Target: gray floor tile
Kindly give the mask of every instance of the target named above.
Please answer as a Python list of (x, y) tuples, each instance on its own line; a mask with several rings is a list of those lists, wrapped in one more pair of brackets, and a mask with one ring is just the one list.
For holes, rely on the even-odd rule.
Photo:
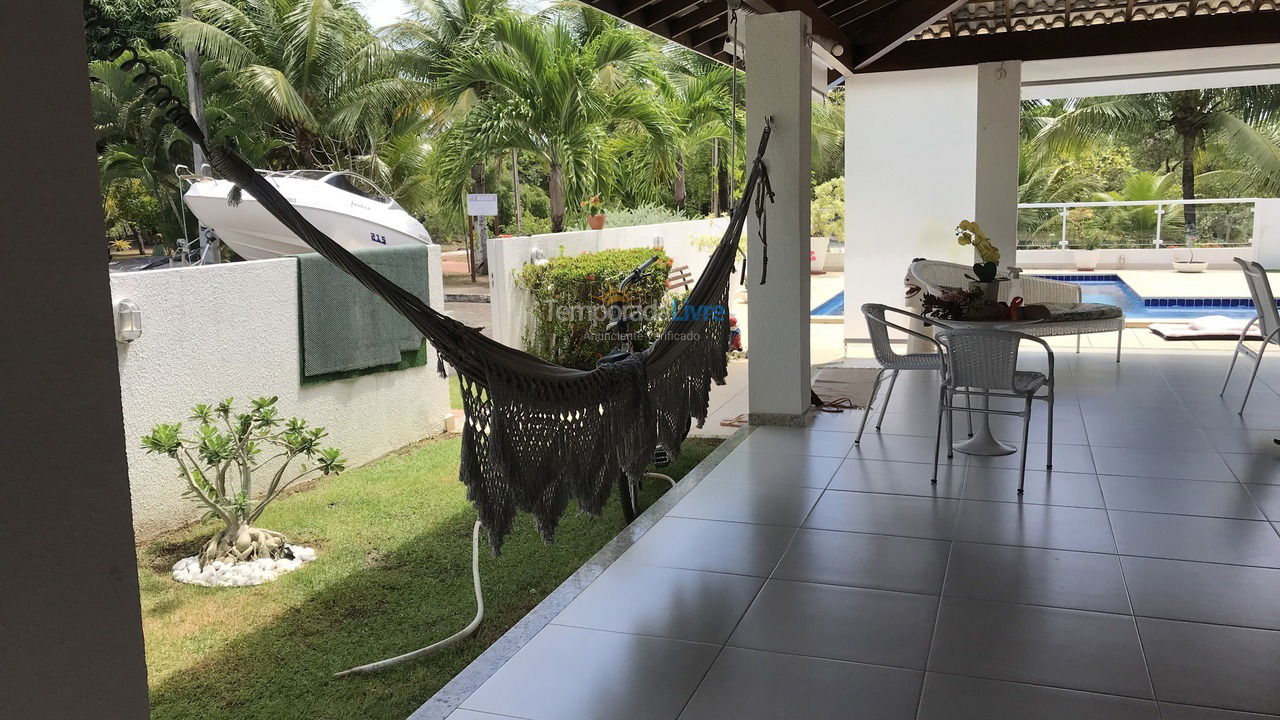
[(961, 541), (1093, 552), (1114, 553), (1115, 547), (1106, 511), (1097, 509), (994, 502), (962, 501), (954, 538)]
[[(1052, 470), (1060, 472), (1083, 473), (1091, 474), (1095, 472), (1095, 467), (1089, 447), (1080, 445), (1055, 445), (1053, 453), (1053, 465)], [(1010, 468), (1018, 468), (1022, 460), (1019, 451), (1009, 455), (997, 456), (969, 456), (969, 465), (976, 466)], [(1047, 444), (1035, 441), (1028, 443), (1029, 448), (1026, 464), (1028, 470), (1045, 470), (1047, 459)], [(1011, 435), (999, 438), (1004, 442), (1017, 446), (1016, 437)]]
[(1262, 454), (1266, 455), (1275, 454), (1280, 448), (1275, 445), (1274, 439), (1277, 435), (1276, 431), (1264, 430), (1251, 430), (1239, 428), (1204, 428), (1204, 431), (1219, 452), (1227, 453)]
[[(933, 436), (925, 437), (867, 433), (860, 444), (853, 446), (847, 457), (856, 458), (932, 464), (933, 460), (935, 440)], [(940, 464), (964, 465), (967, 457), (958, 453), (950, 460), (946, 459), (945, 447), (940, 454)]]
[(1016, 495), (1020, 475), (1016, 469), (987, 467), (971, 465), (965, 477), (964, 499), (1099, 508), (1104, 507), (1103, 498), (1096, 476), (1091, 474), (1027, 469), (1023, 496)]
[(673, 507), (669, 514), (673, 516), (779, 525), (798, 528), (823, 491), (814, 488), (704, 480)]
[(927, 673), (918, 720), (1160, 720), (1156, 705), (1153, 701), (1055, 688), (933, 673)]
[(763, 578), (615, 562), (552, 620), (555, 624), (708, 643), (721, 643), (728, 637), (764, 582)]
[(724, 720), (730, 718), (751, 718), (755, 720), (846, 720), (851, 717), (881, 720), (914, 720), (922, 673), (909, 670), (727, 647), (714, 664), (679, 720)]
[(1094, 461), (1099, 475), (1122, 475), (1199, 480), (1231, 481), (1235, 476), (1217, 452), (1193, 452), (1168, 449), (1158, 450), (1153, 449), (1100, 447), (1094, 446), (1092, 450)]
[(778, 526), (684, 518), (669, 515), (660, 520), (620, 557), (619, 562), (633, 562), (648, 565), (767, 577), (782, 556), (795, 532), (793, 528)]
[(1116, 556), (1090, 553), (1007, 546), (954, 543), (943, 592), (946, 596), (1117, 613), (1129, 613), (1130, 609), (1120, 564)]
[(1109, 511), (1120, 554), (1186, 560), (1272, 567), (1280, 567), (1280, 538), (1266, 522), (1230, 519), (1118, 511)]
[[(1244, 483), (1263, 484), (1280, 484), (1280, 456), (1272, 454), (1255, 454), (1221, 453), (1223, 458), (1239, 481)], [(1280, 431), (1276, 431), (1276, 436), (1280, 436)]]
[(931, 464), (886, 461), (850, 458), (845, 460), (831, 479), (829, 488), (836, 490), (959, 498), (962, 494), (966, 468), (962, 465), (940, 465), (937, 484), (932, 483), (933, 469)]
[(825, 488), (842, 461), (839, 457), (739, 452), (735, 451), (723, 460), (707, 475), (708, 479), (745, 482), (757, 482), (769, 484), (790, 485), (818, 488)]
[(937, 595), (941, 590), (951, 543), (937, 540), (809, 529), (800, 529), (772, 577), (781, 579)]
[(1133, 618), (1129, 616), (951, 598), (943, 599), (928, 670), (932, 671), (1052, 686), (1151, 699), (1151, 691)]
[(1280, 570), (1274, 569), (1124, 556), (1121, 560), (1135, 614), (1159, 618), (1262, 628), (1280, 630)]
[(960, 501), (950, 499), (847, 492), (828, 490), (817, 503), (803, 526), (809, 528), (939, 539), (950, 539), (955, 518)]
[(731, 646), (923, 670), (929, 653), (929, 645), (938, 598), (921, 595), (777, 580), (769, 580), (729, 640)]
[(1280, 710), (1280, 633), (1275, 631), (1139, 618), (1141, 636), (1157, 697), (1160, 701), (1198, 705), (1251, 712), (1278, 714)]
[(1261, 520), (1263, 517), (1253, 499), (1239, 483), (1213, 482), (1129, 476), (1103, 476), (1098, 477), (1109, 509)]
[(1163, 720), (1273, 720), (1279, 716), (1258, 714), (1167, 703), (1159, 703)]
[(1095, 447), (1117, 447), (1159, 449), (1176, 448), (1182, 451), (1214, 452), (1216, 448), (1204, 431), (1197, 427), (1184, 427), (1161, 425), (1158, 432), (1153, 432), (1149, 425), (1134, 425), (1108, 426), (1104, 429), (1090, 424), (1088, 428), (1089, 444)]
[(1273, 521), (1280, 521), (1280, 485), (1250, 484), (1245, 487), (1265, 514), (1267, 518)]
[(462, 704), (467, 709), (539, 720), (669, 720), (678, 714), (719, 652), (718, 646), (552, 625), (539, 633)]
[(854, 435), (850, 433), (828, 432), (795, 428), (758, 427), (737, 447), (736, 452), (789, 454), (800, 455), (811, 455), (827, 457), (844, 457), (853, 445)]

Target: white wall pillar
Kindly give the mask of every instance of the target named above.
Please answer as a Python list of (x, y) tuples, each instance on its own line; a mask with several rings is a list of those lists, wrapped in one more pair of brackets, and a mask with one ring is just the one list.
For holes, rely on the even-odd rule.
[(866, 328), (859, 309), (866, 301), (902, 306), (904, 278), (908, 264), (917, 257), (972, 264), (973, 252), (955, 242), (954, 227), (962, 219), (976, 219), (1002, 252), (1001, 267), (1013, 263), (1016, 244), (1017, 161), (1020, 87), (1020, 63), (993, 64), (858, 75), (848, 79), (846, 125), (846, 221), (845, 322), (846, 338), (866, 338)]
[(1020, 61), (981, 64), (977, 66), (977, 94), (975, 140), (975, 158), (974, 217), (1001, 253), (1000, 268), (1016, 265), (1020, 111), (1021, 107)]
[[(1261, 199), (1255, 203), (1254, 209), (1252, 242), (1256, 260), (1269, 270), (1280, 269), (1280, 199)], [(1244, 256), (1243, 252), (1237, 254)]]
[(768, 267), (766, 284), (761, 284), (764, 250), (761, 245), (755, 215), (749, 215), (749, 403), (752, 424), (786, 424), (799, 423), (807, 409), (810, 391), (809, 305), (811, 89), (812, 61), (808, 40), (810, 20), (799, 11), (749, 16), (744, 26), (747, 51), (747, 160), (752, 159), (767, 116), (772, 119), (773, 131), (765, 158), (777, 200), (767, 208)]

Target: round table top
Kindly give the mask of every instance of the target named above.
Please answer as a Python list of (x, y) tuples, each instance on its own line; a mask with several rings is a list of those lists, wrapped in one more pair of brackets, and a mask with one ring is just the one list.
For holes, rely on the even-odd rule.
[(1038, 323), (1042, 321), (1041, 319), (1029, 319), (971, 320), (951, 320), (931, 320), (932, 323), (940, 326), (961, 329), (1006, 329)]

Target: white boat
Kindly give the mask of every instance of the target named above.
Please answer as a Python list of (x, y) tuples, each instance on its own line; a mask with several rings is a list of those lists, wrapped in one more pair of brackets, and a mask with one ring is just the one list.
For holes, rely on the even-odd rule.
[[(348, 250), (384, 246), (432, 244), (428, 231), (398, 204), (366, 179), (346, 171), (314, 170), (260, 171), (303, 216), (320, 230)], [(228, 196), (234, 186), (230, 181), (196, 176), (184, 196), (186, 204), (203, 225), (213, 229), (219, 238), (245, 259), (252, 260), (313, 252), (307, 245), (271, 215), (247, 192), (243, 193), (239, 205), (228, 204)]]

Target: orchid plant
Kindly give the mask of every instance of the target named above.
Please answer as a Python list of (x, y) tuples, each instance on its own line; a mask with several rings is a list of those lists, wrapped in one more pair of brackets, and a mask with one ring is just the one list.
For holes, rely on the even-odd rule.
[(978, 282), (991, 282), (995, 280), (998, 268), (997, 264), (1000, 259), (1000, 252), (982, 230), (976, 221), (964, 220), (957, 225), (955, 232), (960, 245), (972, 245), (983, 262), (972, 265)]

